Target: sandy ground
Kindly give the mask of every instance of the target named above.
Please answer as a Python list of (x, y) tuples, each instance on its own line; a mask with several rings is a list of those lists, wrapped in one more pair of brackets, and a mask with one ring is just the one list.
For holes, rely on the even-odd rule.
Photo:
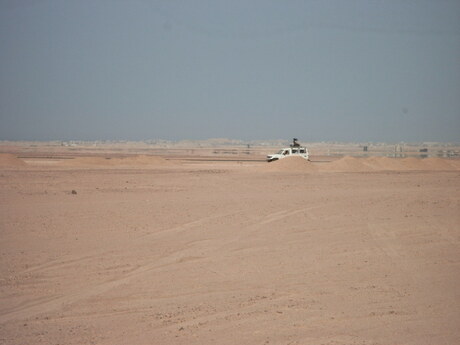
[(145, 156), (123, 158), (109, 157), (84, 157), (62, 160), (21, 160), (12, 154), (1, 154), (0, 159), (0, 232), (1, 237), (0, 290), (0, 344), (348, 344), (459, 344), (460, 337), (460, 167), (457, 161), (434, 159), (343, 158), (332, 162), (308, 162), (291, 159), (272, 163), (256, 162), (192, 162)]

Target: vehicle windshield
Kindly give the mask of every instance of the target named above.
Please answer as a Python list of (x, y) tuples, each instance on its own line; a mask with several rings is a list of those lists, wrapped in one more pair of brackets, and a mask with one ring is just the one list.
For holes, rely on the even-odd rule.
[(281, 149), (278, 153), (277, 151), (277, 154), (283, 154), (284, 150), (283, 148), (282, 151)]

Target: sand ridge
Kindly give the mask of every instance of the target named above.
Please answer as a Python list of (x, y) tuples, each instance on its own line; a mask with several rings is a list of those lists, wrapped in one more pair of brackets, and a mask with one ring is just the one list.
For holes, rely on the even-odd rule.
[(80, 167), (126, 167), (147, 167), (151, 166), (153, 167), (170, 166), (176, 164), (162, 157), (157, 156), (141, 155), (133, 155), (135, 156), (121, 157), (79, 157), (59, 162), (59, 166)]
[(429, 170), (427, 171), (436, 170), (443, 170), (447, 171), (452, 170), (456, 170), (456, 166), (452, 164), (453, 160), (440, 158), (417, 158), (413, 157), (401, 158), (377, 157), (370, 157), (366, 158), (366, 162), (371, 165), (374, 169), (379, 170), (406, 171), (404, 170)]
[(301, 157), (290, 157), (274, 161), (269, 163), (265, 166), (263, 170), (270, 171), (303, 171), (307, 172), (307, 171), (311, 172), (318, 171), (318, 168), (311, 162)]
[[(367, 157), (359, 157), (345, 156), (329, 162), (315, 162), (314, 158), (310, 161), (300, 157), (289, 157), (269, 163), (261, 162), (249, 168), (244, 165), (240, 166), (240, 170), (251, 170), (255, 172), (301, 172), (310, 173), (333, 172), (367, 172), (390, 171), (441, 171), (460, 170), (460, 160), (456, 159), (434, 158), (417, 158), (413, 157), (401, 158), (379, 157), (375, 156)], [(122, 157), (106, 155), (108, 156), (81, 156), (53, 161), (56, 167), (85, 169), (90, 167), (95, 168), (123, 169), (130, 168), (151, 168), (172, 167), (180, 165), (180, 160), (168, 160), (161, 156), (145, 155), (134, 155)], [(19, 158), (15, 155), (3, 152), (0, 156), (0, 167), (5, 169), (31, 167), (40, 167), (40, 161), (36, 160), (31, 164)], [(45, 167), (45, 160), (41, 165)]]
[(422, 160), (423, 165), (429, 170), (450, 170), (455, 169), (455, 167), (450, 160), (448, 160), (436, 157), (431, 157)]
[(350, 156), (345, 156), (335, 161), (322, 165), (322, 171), (340, 171), (353, 172), (370, 171), (375, 169), (370, 165), (365, 159), (352, 157)]
[(284, 171), (325, 172), (357, 172), (400, 171), (443, 171), (458, 170), (460, 166), (458, 161), (440, 158), (428, 158), (424, 159), (411, 157), (407, 158), (374, 157), (359, 158), (350, 156), (346, 156), (334, 161), (322, 163), (311, 162), (299, 157), (289, 157), (269, 163), (258, 170), (263, 171), (276, 171), (280, 172)]
[(401, 170), (404, 168), (401, 161), (398, 159), (386, 157), (376, 157), (372, 156), (374, 157), (369, 157), (364, 159), (365, 163), (369, 165), (372, 169), (377, 170)]

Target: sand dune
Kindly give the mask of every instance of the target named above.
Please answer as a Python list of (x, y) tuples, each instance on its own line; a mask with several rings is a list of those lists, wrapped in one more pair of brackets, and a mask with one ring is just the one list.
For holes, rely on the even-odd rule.
[(408, 157), (408, 158), (401, 159), (401, 161), (403, 168), (402, 170), (423, 170), (425, 167), (422, 161), (422, 159), (412, 157)]
[(287, 158), (271, 162), (263, 167), (265, 171), (301, 171), (308, 172), (317, 171), (318, 169), (313, 163), (303, 158), (299, 157), (290, 157)]
[(379, 167), (383, 170), (403, 171), (420, 170), (420, 171), (427, 170), (429, 171), (434, 170), (443, 170), (447, 171), (456, 169), (455, 165), (451, 163), (452, 161), (448, 159), (438, 158), (427, 158), (425, 159), (410, 157), (402, 159), (398, 158), (378, 157), (373, 157), (366, 159), (373, 163), (375, 168)]
[(386, 157), (369, 157), (365, 159), (365, 164), (367, 164), (375, 170), (402, 170), (404, 169), (403, 165), (399, 159), (390, 158)]
[(346, 156), (338, 160), (325, 164), (321, 166), (321, 170), (324, 171), (353, 172), (370, 171), (374, 170), (364, 159)]
[(22, 160), (18, 158), (14, 155), (10, 154), (0, 154), (0, 167), (24, 167), (28, 165)]
[(449, 164), (456, 170), (460, 169), (460, 159), (451, 159), (450, 161), (449, 159)]
[(446, 159), (431, 157), (433, 158), (429, 158), (423, 159), (423, 165), (429, 170), (453, 170), (457, 168), (453, 165), (452, 165), (450, 160), (446, 160)]

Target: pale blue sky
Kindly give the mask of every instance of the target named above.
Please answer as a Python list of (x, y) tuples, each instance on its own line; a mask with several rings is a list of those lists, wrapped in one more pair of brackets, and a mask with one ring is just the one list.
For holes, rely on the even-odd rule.
[(0, 140), (87, 140), (200, 139), (223, 137), (247, 140), (297, 137), (304, 141), (460, 141), (460, 0), (388, 0), (220, 1), (74, 0), (0, 0)]

